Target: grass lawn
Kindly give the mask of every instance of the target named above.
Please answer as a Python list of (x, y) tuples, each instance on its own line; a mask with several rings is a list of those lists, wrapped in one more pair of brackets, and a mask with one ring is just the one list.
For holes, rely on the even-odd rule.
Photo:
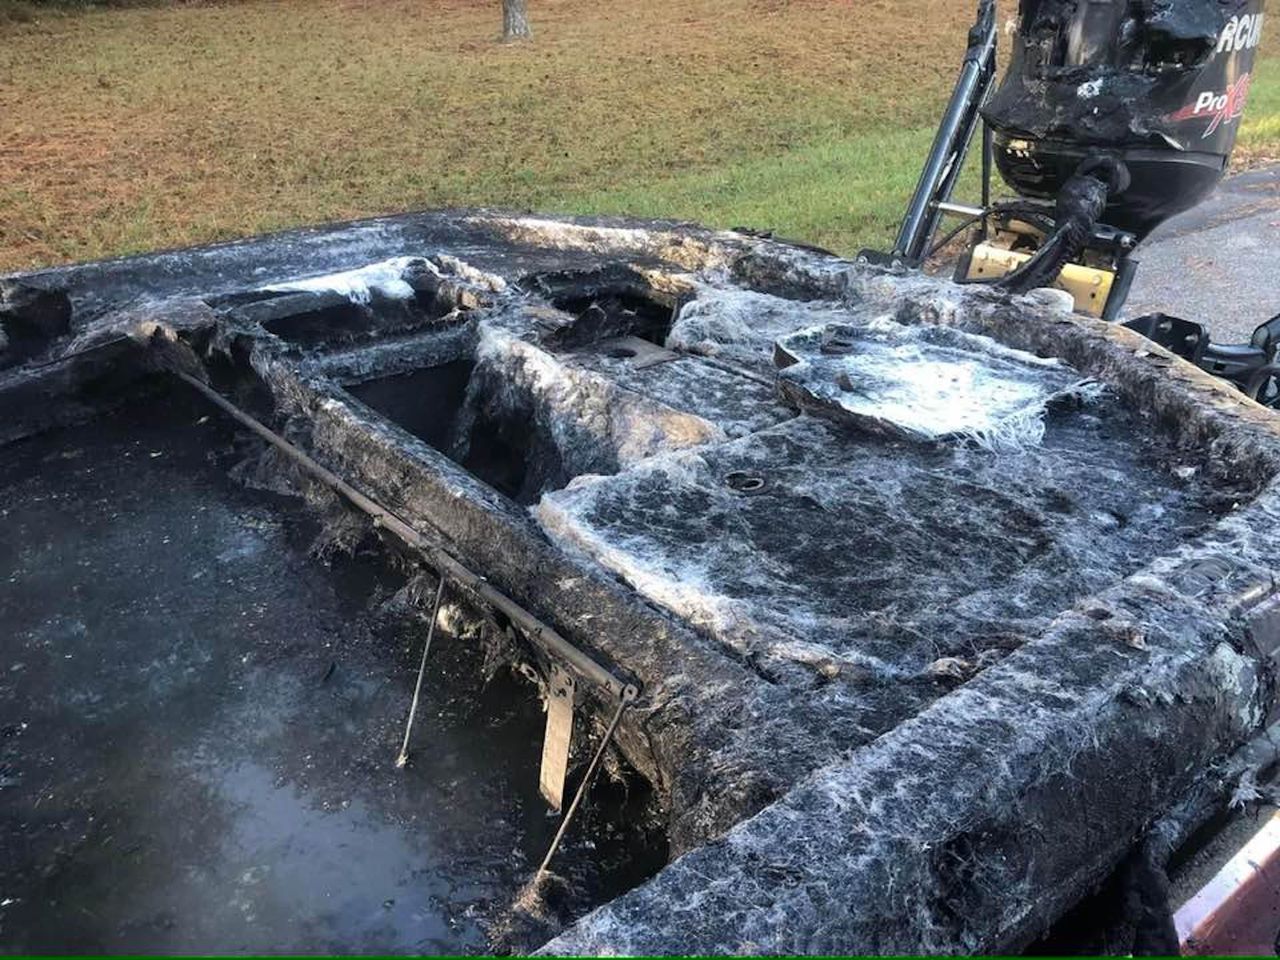
[[(30, 16), (31, 8), (0, 0), (0, 269), (14, 269), (240, 236), (297, 224), (426, 207), (476, 204), (555, 211), (635, 213), (759, 227), (847, 252), (889, 238), (914, 181), (957, 68), (974, 0), (676, 0), (529, 0), (536, 39), (513, 47), (497, 43), (498, 0), (253, 0)], [(1241, 138), (1246, 160), (1280, 156), (1280, 43), (1273, 30), (1265, 44)]]

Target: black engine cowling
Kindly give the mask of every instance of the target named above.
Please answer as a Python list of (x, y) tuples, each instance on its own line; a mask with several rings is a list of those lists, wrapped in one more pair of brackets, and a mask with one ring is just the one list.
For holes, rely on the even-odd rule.
[(1006, 75), (982, 112), (994, 131), (995, 162), (1003, 178), (1023, 197), (1052, 199), (1085, 159), (1100, 155), (1122, 161), (1131, 177), (1127, 188), (1109, 198), (1103, 220), (1142, 238), (1159, 223), (1203, 200), (1222, 177), (1235, 143), (1264, 22), (1263, 0), (1021, 0), (1016, 41)]

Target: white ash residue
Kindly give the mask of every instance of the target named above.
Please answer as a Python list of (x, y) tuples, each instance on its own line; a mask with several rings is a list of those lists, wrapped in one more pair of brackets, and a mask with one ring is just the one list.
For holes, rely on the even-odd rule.
[(1096, 79), (1080, 84), (1077, 90), (1077, 95), (1079, 99), (1084, 100), (1093, 99), (1099, 96), (1102, 91), (1104, 80), (1103, 78), (1096, 78)]
[(807, 329), (781, 339), (778, 351), (796, 362), (779, 374), (790, 395), (806, 406), (817, 406), (874, 431), (896, 433), (917, 439), (966, 438), (992, 450), (1018, 450), (1041, 443), (1047, 404), (1069, 391), (1081, 391), (1080, 376), (1057, 360), (1045, 359), (1001, 345), (990, 338), (930, 324), (904, 325), (883, 317), (864, 325), (833, 324)]
[(669, 333), (666, 342), (668, 348), (739, 363), (745, 366), (771, 366), (772, 346), (776, 340), (803, 328), (830, 322), (850, 322), (855, 315), (851, 308), (837, 303), (805, 303), (747, 290), (703, 287), (697, 298), (684, 306)]
[(799, 663), (817, 674), (863, 683), (939, 678), (943, 658), (955, 658), (943, 676), (970, 676), (1045, 627), (1049, 616), (1141, 566), (1169, 542), (1187, 537), (1211, 518), (1201, 499), (1163, 463), (1164, 450), (1112, 399), (1050, 410), (1044, 444), (1023, 456), (998, 455), (970, 445), (928, 444), (852, 432), (821, 419), (804, 416), (737, 441), (654, 457), (613, 477), (584, 477), (542, 499), (534, 514), (554, 541), (588, 555), (647, 597), (766, 670), (789, 670)]
[(355, 269), (273, 284), (261, 289), (272, 292), (331, 292), (345, 296), (354, 303), (368, 306), (376, 293), (388, 299), (411, 299), (416, 291), (404, 277), (410, 269), (425, 269), (438, 275), (439, 271), (427, 259), (416, 257), (395, 257)]
[(504, 278), (496, 274), (482, 270), (463, 260), (447, 254), (437, 254), (432, 259), (438, 266), (438, 272), (445, 275), (454, 276), (469, 283), (494, 293), (502, 293), (508, 289), (508, 283)]
[(271, 284), (260, 289), (271, 292), (325, 292), (339, 294), (360, 305), (370, 305), (375, 295), (391, 300), (407, 300), (415, 295), (415, 288), (410, 281), (415, 274), (429, 274), (438, 279), (453, 277), (473, 286), (496, 293), (504, 292), (508, 285), (502, 277), (483, 271), (454, 256), (442, 255), (432, 258), (405, 256), (392, 258), (349, 270)]

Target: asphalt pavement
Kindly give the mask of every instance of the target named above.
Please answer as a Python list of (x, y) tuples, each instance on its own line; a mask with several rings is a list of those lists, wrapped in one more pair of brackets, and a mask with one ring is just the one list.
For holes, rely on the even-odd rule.
[(1229, 176), (1208, 201), (1160, 226), (1134, 254), (1140, 264), (1124, 316), (1128, 318), (1158, 311), (1207, 325), (1215, 342), (1247, 342), (1257, 325), (1280, 313), (1280, 165)]

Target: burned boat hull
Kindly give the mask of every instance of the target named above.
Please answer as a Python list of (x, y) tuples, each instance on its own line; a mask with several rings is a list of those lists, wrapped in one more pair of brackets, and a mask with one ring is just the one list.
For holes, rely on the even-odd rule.
[[(582, 919), (547, 947), (557, 952), (833, 952), (1009, 949), (1035, 936), (1103, 875), (1223, 757), (1269, 720), (1272, 638), (1262, 617), (1280, 554), (1273, 486), (1280, 450), (1272, 416), (1127, 331), (910, 277), (880, 274), (808, 250), (674, 224), (545, 220), (479, 213), (419, 215), (33, 274), (8, 281), (68, 302), (69, 328), (0, 374), (9, 438), (108, 408), (130, 378), (147, 376), (136, 333), (161, 330), (189, 348), (214, 386), (643, 692), (618, 729), (620, 752), (661, 794), (673, 860), (657, 877)], [(956, 329), (983, 342), (978, 365), (1009, 349), (1057, 363), (1054, 375), (1100, 382), (1105, 405), (1045, 412), (1044, 437), (1025, 450), (988, 449), (968, 435), (869, 430), (811, 389), (775, 391), (774, 344), (799, 331), (887, 319), (904, 328)], [(546, 671), (547, 651), (517, 629), (506, 655)], [(608, 715), (609, 692), (582, 685), (583, 713)]]

